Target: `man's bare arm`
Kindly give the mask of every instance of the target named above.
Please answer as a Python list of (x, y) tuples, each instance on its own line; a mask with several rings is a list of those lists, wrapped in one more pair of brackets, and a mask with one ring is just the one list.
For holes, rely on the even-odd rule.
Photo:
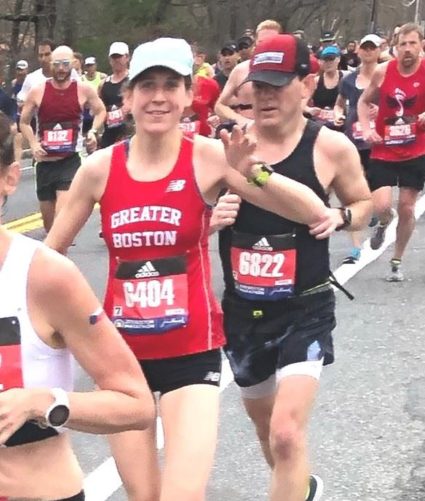
[(244, 63), (240, 63), (231, 72), (224, 88), (215, 105), (214, 111), (219, 116), (221, 120), (234, 120), (242, 127), (246, 125), (250, 120), (235, 112), (230, 106), (231, 100), (235, 98), (238, 89), (244, 78), (243, 78), (246, 72), (246, 67)]

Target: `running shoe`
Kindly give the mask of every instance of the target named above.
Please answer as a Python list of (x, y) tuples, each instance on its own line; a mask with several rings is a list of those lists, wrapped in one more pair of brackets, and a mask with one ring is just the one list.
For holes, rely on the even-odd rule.
[(374, 233), (370, 240), (370, 246), (372, 250), (376, 250), (380, 248), (384, 242), (386, 231), (389, 225), (393, 220), (397, 212), (393, 209), (391, 209), (391, 218), (387, 223), (383, 224), (380, 221), (374, 230)]
[(385, 279), (389, 282), (401, 282), (404, 280), (404, 276), (401, 270), (401, 260), (399, 259), (391, 259), (390, 264), (391, 269), (390, 274)]
[(308, 496), (305, 501), (319, 501), (321, 498), (323, 493), (324, 487), (323, 481), (322, 480), (319, 476), (315, 475), (310, 475), (309, 491)]
[(359, 261), (361, 254), (361, 249), (357, 247), (353, 247), (349, 256), (346, 257), (342, 262), (342, 264), (354, 264)]

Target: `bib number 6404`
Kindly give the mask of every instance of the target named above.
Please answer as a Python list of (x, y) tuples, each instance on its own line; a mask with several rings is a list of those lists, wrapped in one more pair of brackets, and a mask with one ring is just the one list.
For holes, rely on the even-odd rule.
[(283, 253), (269, 254), (245, 252), (241, 252), (239, 259), (239, 273), (244, 276), (262, 277), (267, 278), (279, 278), (283, 276), (282, 270), (285, 259)]
[(169, 306), (173, 306), (175, 297), (172, 279), (166, 279), (162, 281), (158, 280), (141, 281), (136, 283), (129, 282), (125, 282), (123, 286), (126, 306), (130, 308), (137, 306), (144, 308), (154, 308), (159, 306), (164, 302)]

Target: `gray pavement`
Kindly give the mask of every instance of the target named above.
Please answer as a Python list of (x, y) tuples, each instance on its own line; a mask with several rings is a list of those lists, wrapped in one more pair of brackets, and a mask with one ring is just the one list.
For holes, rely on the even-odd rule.
[[(424, 265), (425, 223), (422, 218), (418, 223), (413, 239), (405, 258), (406, 282), (399, 284), (389, 284), (383, 280), (391, 257), (390, 249), (346, 284), (357, 300), (351, 302), (338, 292), (338, 325), (335, 333), (336, 363), (324, 370), (320, 391), (310, 429), (312, 467), (325, 481), (324, 501), (425, 501), (425, 346), (423, 341), (425, 273)], [(208, 494), (208, 501), (266, 501), (269, 476), (251, 426), (242, 409), (237, 388), (232, 382), (222, 394), (220, 428), (217, 454)], [(76, 240), (76, 246), (71, 249), (70, 255), (82, 270), (100, 297), (103, 292), (106, 270), (106, 255), (102, 240), (98, 238), (98, 214), (95, 214)], [(103, 439), (80, 434), (74, 434), (75, 447), (83, 468), (87, 474), (96, 469), (110, 455)], [(10, 220), (36, 210), (32, 176), (27, 171), (16, 195), (9, 200), (5, 220)], [(331, 242), (333, 269), (337, 268), (349, 247), (345, 234), (337, 234)], [(214, 238), (211, 251), (216, 294), (221, 294), (221, 275)], [(88, 388), (91, 384), (83, 373), (78, 374), (77, 389)], [(122, 487), (109, 498), (114, 501), (126, 500)]]

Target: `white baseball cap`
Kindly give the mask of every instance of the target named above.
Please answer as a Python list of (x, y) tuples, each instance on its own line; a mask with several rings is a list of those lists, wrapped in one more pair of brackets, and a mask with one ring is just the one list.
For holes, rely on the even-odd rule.
[(375, 47), (380, 47), (382, 43), (382, 39), (377, 35), (373, 34), (369, 34), (367, 35), (361, 39), (360, 43), (360, 47), (364, 44), (368, 42), (369, 42), (375, 45)]
[(129, 49), (128, 45), (124, 42), (113, 42), (110, 47), (109, 52), (109, 56), (116, 55), (125, 55), (129, 54)]
[(92, 56), (85, 58), (85, 65), (91, 65), (96, 64), (96, 58)]
[(193, 67), (193, 54), (190, 46), (184, 39), (170, 38), (159, 38), (151, 42), (143, 43), (136, 48), (131, 59), (129, 69), (129, 79), (131, 80), (144, 71), (153, 67), (163, 67), (168, 68), (183, 76), (187, 76), (192, 75)]
[(29, 65), (27, 64), (29, 63), (25, 60), (19, 60), (18, 62), (17, 60), (16, 67), (18, 69), (27, 69)]

